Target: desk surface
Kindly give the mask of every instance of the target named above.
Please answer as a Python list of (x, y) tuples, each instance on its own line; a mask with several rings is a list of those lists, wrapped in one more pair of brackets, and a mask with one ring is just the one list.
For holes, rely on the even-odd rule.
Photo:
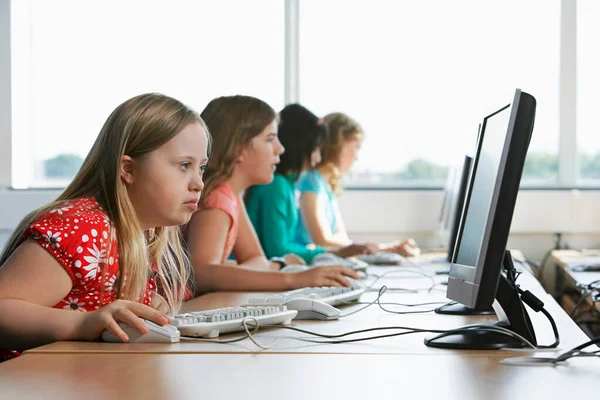
[[(263, 351), (246, 341), (234, 346), (211, 343), (185, 342), (174, 344), (119, 344), (60, 342), (29, 351), (19, 358), (0, 364), (0, 378), (1, 396), (11, 398), (79, 399), (84, 398), (142, 398), (146, 399), (247, 398), (274, 399), (351, 398), (396, 399), (400, 397), (456, 399), (509, 398), (514, 399), (588, 397), (600, 382), (600, 363), (595, 359), (577, 359), (564, 366), (550, 367), (518, 367), (499, 364), (500, 359), (531, 354), (500, 351), (466, 352), (432, 349), (423, 345), (423, 333), (368, 342), (340, 345), (308, 345), (282, 339), (273, 350)], [(320, 332), (333, 333), (375, 326), (399, 325), (420, 327), (447, 328), (490, 319), (481, 317), (457, 317), (434, 314), (412, 315), (393, 315), (373, 306), (366, 310), (337, 321), (296, 321), (296, 325)], [(425, 289), (416, 293), (390, 292), (383, 301), (402, 301), (445, 300), (445, 291), (426, 291), (432, 285), (430, 279), (406, 272), (389, 275), (380, 282), (392, 287)], [(562, 337), (561, 348), (568, 349), (588, 339), (531, 276), (522, 274), (521, 285), (540, 296), (555, 319)], [(244, 293), (213, 293), (194, 300), (187, 305), (189, 310), (195, 310), (242, 304), (249, 295)], [(550, 326), (543, 316), (530, 312), (540, 344), (550, 343), (553, 339)], [(259, 333), (259, 340), (268, 341), (283, 334), (292, 336), (292, 332), (275, 329)], [(371, 292), (364, 295), (364, 300), (374, 299), (377, 293)], [(373, 270), (380, 273), (390, 268)]]
[(479, 355), (440, 355), (429, 357), (414, 355), (367, 355), (277, 354), (263, 355), (241, 354), (76, 354), (29, 354), (0, 365), (0, 384), (2, 396), (8, 398), (79, 399), (83, 398), (106, 399), (197, 399), (201, 398), (252, 399), (292, 399), (335, 398), (372, 399), (426, 398), (471, 400), (490, 399), (540, 399), (587, 398), (597, 390), (600, 379), (600, 363), (595, 359), (578, 359), (570, 361), (568, 365), (555, 367), (517, 367), (498, 364), (505, 354), (483, 352)]
[[(230, 344), (182, 339), (179, 343), (170, 344), (158, 343), (126, 343), (122, 344), (91, 342), (58, 342), (27, 351), (28, 354), (81, 352), (96, 353), (293, 353), (388, 354), (423, 354), (432, 355), (465, 354), (466, 352), (431, 348), (424, 345), (423, 338), (435, 336), (430, 333), (419, 333), (361, 342), (341, 344), (322, 344), (306, 343), (285, 337), (318, 338), (294, 331), (275, 328), (262, 330), (254, 336), (261, 345), (272, 345), (268, 350), (259, 348), (248, 339)], [(421, 314), (391, 314), (374, 305), (355, 314), (333, 321), (294, 321), (293, 326), (311, 331), (330, 335), (376, 327), (409, 327), (425, 329), (451, 329), (470, 324), (498, 321), (496, 317), (440, 315), (432, 312)], [(445, 302), (445, 286), (443, 291), (426, 289), (432, 286), (431, 279), (414, 273), (407, 269), (381, 267), (369, 269), (373, 274), (389, 273), (373, 287), (379, 288), (382, 283), (391, 289), (383, 295), (381, 302), (418, 303), (436, 301)], [(532, 291), (545, 303), (548, 311), (554, 316), (561, 335), (561, 348), (569, 349), (589, 339), (563, 311), (553, 298), (545, 293), (537, 281), (527, 274), (523, 274), (519, 281), (523, 287)], [(187, 310), (199, 310), (244, 304), (252, 294), (236, 292), (219, 292), (202, 296), (191, 301), (186, 306)], [(540, 344), (549, 344), (553, 342), (553, 334), (547, 319), (540, 313), (529, 312)], [(418, 293), (392, 292), (391, 288), (423, 288)], [(361, 302), (372, 302), (377, 296), (377, 292), (367, 292), (361, 298)], [(365, 306), (359, 305), (341, 307), (342, 314)], [(246, 335), (241, 333), (233, 333), (219, 337), (224, 340)], [(425, 266), (420, 270), (434, 272), (440, 266)], [(357, 336), (362, 337), (390, 333), (380, 331)], [(409, 308), (389, 305), (388, 309), (405, 311)], [(431, 310), (436, 306), (427, 306), (419, 310)], [(434, 280), (447, 279), (435, 275)], [(272, 344), (276, 337), (282, 337)]]
[(550, 260), (566, 272), (571, 279), (572, 283), (589, 283), (600, 279), (600, 272), (581, 272), (573, 271), (571, 267), (584, 264), (600, 264), (600, 250), (586, 250), (582, 251), (574, 250), (556, 250), (558, 251), (551, 251)]

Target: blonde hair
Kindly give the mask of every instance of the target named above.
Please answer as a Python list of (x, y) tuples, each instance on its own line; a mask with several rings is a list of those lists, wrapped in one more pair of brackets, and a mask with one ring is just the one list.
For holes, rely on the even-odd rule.
[(211, 161), (208, 165), (204, 174), (204, 181), (205, 185), (201, 195), (200, 205), (203, 205), (209, 194), (232, 176), (239, 155), (243, 148), (248, 145), (253, 138), (258, 135), (272, 122), (276, 119), (276, 113), (267, 103), (254, 97), (237, 95), (216, 98), (211, 101), (202, 112), (201, 116), (210, 130), (212, 137)]
[(341, 172), (339, 168), (339, 158), (345, 141), (354, 139), (363, 140), (364, 134), (360, 125), (354, 120), (344, 113), (337, 112), (326, 115), (323, 119), (329, 130), (329, 135), (326, 141), (322, 143), (321, 150), (321, 161), (317, 166), (317, 168), (326, 170), (330, 175), (328, 183), (332, 188), (335, 194), (338, 195), (342, 192), (343, 186), (341, 182)]
[(150, 267), (152, 262), (156, 263), (158, 283), (172, 310), (176, 312), (181, 304), (191, 269), (188, 257), (182, 250), (178, 227), (160, 227), (144, 232), (140, 226), (135, 210), (128, 195), (127, 188), (119, 173), (122, 156), (127, 155), (135, 159), (155, 150), (175, 136), (186, 126), (193, 123), (201, 123), (210, 141), (208, 130), (198, 113), (177, 100), (161, 94), (151, 93), (137, 96), (122, 103), (109, 116), (75, 178), (56, 200), (28, 214), (21, 222), (11, 237), (0, 259), (0, 267), (19, 245), (27, 228), (43, 214), (70, 200), (89, 197), (94, 197), (106, 212), (111, 222), (107, 247), (111, 245), (115, 236), (118, 242), (119, 268), (119, 283), (116, 288), (117, 298), (135, 301), (144, 299), (147, 281), (153, 272)]

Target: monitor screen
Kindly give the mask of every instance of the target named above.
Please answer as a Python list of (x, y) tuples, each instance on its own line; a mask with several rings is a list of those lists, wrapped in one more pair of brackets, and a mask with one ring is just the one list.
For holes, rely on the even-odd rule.
[(447, 261), (450, 262), (452, 256), (457, 233), (465, 198), (466, 189), (470, 173), (472, 156), (465, 155), (461, 166), (455, 166), (450, 168), (447, 181), (444, 187), (444, 195), (438, 224), (438, 228), (436, 232), (440, 237), (444, 247), (448, 249), (448, 256)]
[(499, 278), (524, 163), (534, 123), (536, 102), (532, 96), (517, 90), (512, 103), (491, 114), (484, 119), (475, 154), (470, 181), (464, 208), (460, 221), (460, 225), (448, 283), (447, 297), (473, 309), (484, 309), (490, 307), (494, 300)]
[(451, 263), (454, 252), (455, 245), (459, 229), (461, 216), (463, 211), (466, 197), (468, 183), (469, 181), (472, 162), (472, 157), (467, 155), (464, 159), (462, 169), (460, 172), (459, 178), (453, 189), (455, 193), (451, 207), (452, 212), (451, 212), (449, 228), (450, 237), (449, 237), (447, 261)]
[(451, 207), (453, 200), (455, 192), (456, 183), (458, 178), (458, 166), (454, 166), (449, 169), (447, 178), (446, 182), (444, 186), (444, 195), (440, 212), (438, 224), (438, 229), (439, 231), (447, 234), (449, 229), (449, 221), (451, 217)]

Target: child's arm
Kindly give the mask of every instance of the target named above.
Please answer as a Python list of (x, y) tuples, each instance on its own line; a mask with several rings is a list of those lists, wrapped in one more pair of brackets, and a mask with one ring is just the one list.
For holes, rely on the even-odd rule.
[(220, 263), (231, 219), (227, 214), (217, 209), (201, 210), (193, 217), (188, 226), (187, 242), (193, 264), (196, 286), (200, 292), (219, 290), (274, 291), (278, 291), (311, 286), (349, 286), (349, 282), (344, 279), (344, 275), (357, 278), (356, 273), (350, 269), (341, 267), (317, 268), (304, 272), (286, 274), (275, 272), (258, 271)]
[(124, 301), (118, 301), (95, 312), (86, 313), (51, 308), (62, 300), (72, 289), (72, 280), (57, 260), (35, 242), (27, 241), (20, 245), (0, 269), (0, 348), (15, 350), (21, 350), (61, 340), (98, 340), (104, 329), (108, 329), (122, 338), (125, 333), (117, 326), (117, 321), (123, 321), (147, 333), (145, 325), (136, 315), (146, 318), (163, 325), (169, 322), (167, 317), (146, 305)]
[(327, 220), (325, 213), (322, 197), (317, 193), (309, 191), (303, 191), (300, 197), (300, 209), (302, 218), (309, 234), (316, 245), (324, 247), (341, 247), (350, 245), (352, 242), (347, 235), (343, 221), (340, 214), (336, 209), (336, 232), (332, 232)]

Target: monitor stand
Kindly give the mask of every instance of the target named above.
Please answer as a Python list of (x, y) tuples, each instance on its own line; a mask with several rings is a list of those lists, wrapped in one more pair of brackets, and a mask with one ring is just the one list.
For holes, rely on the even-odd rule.
[[(498, 326), (506, 328), (520, 335), (533, 344), (537, 345), (534, 329), (518, 293), (515, 289), (514, 275), (515, 270), (510, 252), (506, 250), (504, 260), (504, 267), (506, 274), (501, 273), (493, 307), (500, 321), (489, 326)], [(427, 346), (439, 348), (457, 349), (488, 350), (506, 348), (521, 348), (525, 345), (518, 339), (492, 331), (478, 329), (449, 334), (443, 333), (433, 338), (424, 341)]]
[(456, 315), (496, 315), (495, 311), (493, 307), (483, 310), (478, 310), (470, 308), (459, 303), (454, 302), (439, 307), (435, 309), (435, 312), (439, 314)]

